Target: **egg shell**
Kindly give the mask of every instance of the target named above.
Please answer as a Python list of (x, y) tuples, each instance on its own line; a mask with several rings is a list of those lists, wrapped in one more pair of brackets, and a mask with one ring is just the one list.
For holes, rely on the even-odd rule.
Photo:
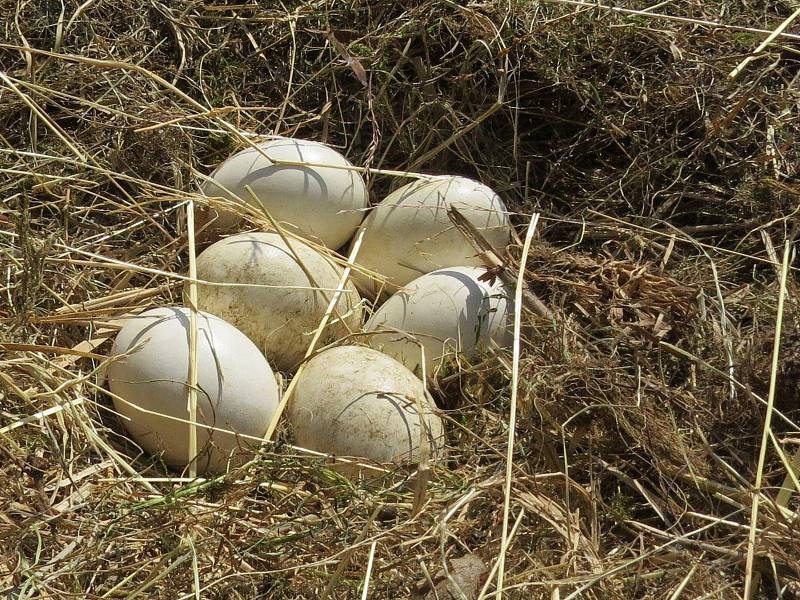
[[(267, 357), (271, 365), (282, 371), (292, 371), (304, 357), (313, 335), (320, 323), (344, 271), (333, 261), (302, 241), (295, 239), (289, 240), (290, 248), (279, 234), (272, 232), (241, 233), (221, 240), (201, 253), (197, 259), (197, 277), (203, 281), (266, 286), (270, 287), (216, 286), (202, 284), (198, 286), (198, 307), (229, 321), (246, 334)], [(348, 282), (336, 305), (336, 309), (320, 340), (322, 346), (361, 328), (362, 309), (359, 295), (354, 285)]]
[(510, 343), (511, 337), (509, 328), (512, 310), (508, 291), (499, 278), (492, 283), (478, 279), (487, 272), (484, 267), (451, 267), (431, 272), (414, 280), (388, 299), (369, 319), (364, 329), (369, 332), (382, 332), (368, 336), (369, 344), (401, 362), (407, 367), (422, 376), (420, 343), (424, 347), (426, 374), (432, 377), (445, 358), (461, 353), (470, 359), (480, 347), (488, 347), (493, 340), (502, 348)]
[[(420, 380), (404, 366), (388, 356), (370, 348), (359, 346), (339, 346), (324, 350), (309, 360), (301, 372), (288, 408), (288, 413), (297, 444), (305, 448), (339, 457), (355, 457), (382, 464), (396, 464), (420, 461), (420, 431), (427, 431), (431, 459), (435, 460), (444, 454), (444, 428), (440, 417), (434, 413), (434, 404)], [(421, 420), (418, 404), (423, 408)]]
[[(188, 389), (190, 309), (175, 307), (160, 307), (130, 318), (117, 335), (110, 356), (125, 355), (110, 363), (106, 372), (110, 390), (125, 401), (113, 398), (114, 408), (127, 419), (122, 421), (130, 435), (147, 453), (161, 454), (165, 462), (173, 466), (183, 466), (189, 463), (189, 424), (139, 410), (143, 409), (188, 421)], [(250, 340), (232, 325), (213, 315), (199, 312), (197, 318), (197, 371), (198, 377), (197, 410), (198, 423), (261, 439), (278, 405), (279, 391), (275, 377), (267, 361)], [(239, 464), (259, 442), (232, 434), (197, 426), (198, 472), (224, 473), (228, 463)]]
[[(352, 167), (351, 163), (337, 151), (321, 143), (298, 139), (276, 139), (256, 145), (260, 150), (249, 147), (229, 157), (210, 175), (213, 182), (205, 181), (201, 187), (206, 196), (219, 196), (235, 202), (242, 201), (261, 213), (262, 204), (274, 219), (293, 232), (335, 249), (347, 243), (361, 222), (368, 203), (368, 196), (363, 180), (358, 172), (335, 167)], [(223, 211), (213, 225), (223, 230), (232, 228), (240, 220), (235, 214)], [(303, 166), (280, 164), (281, 160), (332, 166)], [(257, 201), (244, 187), (248, 185), (256, 196)]]
[[(447, 212), (448, 206), (454, 206), (479, 230), (494, 247), (502, 249), (509, 243), (511, 228), (504, 203), (491, 188), (464, 177), (446, 177), (432, 180), (417, 180), (394, 191), (372, 210), (360, 226), (364, 232), (361, 248), (356, 262), (363, 267), (384, 276), (395, 286), (403, 286), (421, 275), (443, 267), (458, 266), (478, 266), (482, 264), (471, 244), (451, 222)], [(359, 288), (370, 297), (379, 291), (376, 282), (363, 275), (358, 275), (355, 281)]]

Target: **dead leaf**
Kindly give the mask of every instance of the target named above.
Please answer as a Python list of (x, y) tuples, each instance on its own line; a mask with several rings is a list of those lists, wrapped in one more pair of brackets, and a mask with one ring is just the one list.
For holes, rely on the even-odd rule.
[(542, 494), (527, 492), (521, 492), (518, 497), (519, 502), (533, 513), (537, 515), (549, 524), (557, 534), (561, 536), (566, 543), (570, 553), (584, 556), (594, 571), (600, 569), (600, 562), (597, 549), (592, 541), (583, 531), (580, 524), (579, 512), (569, 513), (556, 501)]
[(487, 282), (491, 286), (493, 286), (500, 273), (504, 268), (500, 266), (493, 267), (487, 268), (486, 272), (479, 276), (478, 280), (482, 282)]
[(339, 55), (343, 58), (345, 62), (351, 69), (364, 87), (368, 87), (366, 71), (358, 59), (352, 56), (344, 45), (336, 39), (332, 31), (329, 31), (327, 37)]
[(476, 600), (488, 572), (488, 568), (481, 558), (474, 554), (467, 554), (461, 557), (450, 560), (448, 568), (449, 579), (443, 568), (433, 576), (434, 589), (430, 589), (430, 585), (424, 584), (420, 592), (428, 591), (424, 600), (471, 600)]

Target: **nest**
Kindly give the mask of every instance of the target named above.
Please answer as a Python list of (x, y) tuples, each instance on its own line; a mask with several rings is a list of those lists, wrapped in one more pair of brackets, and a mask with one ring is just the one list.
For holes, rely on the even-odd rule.
[[(399, 598), (450, 594), (448, 568), (474, 597), (493, 593), (501, 569), (508, 598), (740, 598), (747, 587), (757, 598), (800, 598), (798, 495), (783, 486), (800, 445), (800, 315), (796, 234), (799, 217), (796, 24), (777, 37), (733, 79), (727, 76), (794, 10), (787, 4), (672, 2), (652, 9), (631, 0), (610, 6), (573, 0), (461, 3), (439, 0), (405, 2), (252, 4), (5, 1), (0, 5), (0, 219), (0, 549), (0, 591), (10, 597)], [(449, 458), (414, 488), (398, 473), (379, 486), (347, 480), (289, 446), (286, 430), (250, 464), (216, 479), (185, 481), (131, 443), (103, 390), (99, 370), (121, 313), (179, 302), (189, 254), (186, 213), (189, 199), (201, 208), (200, 178), (256, 134), (304, 137), (327, 142), (365, 168), (373, 202), (406, 181), (385, 170), (468, 175), (496, 189), (512, 211), (521, 236), (533, 211), (542, 216), (529, 254), (516, 242), (501, 258), (500, 269), (514, 278), (524, 262), (526, 291), (540, 300), (550, 318), (521, 306), (518, 409), (510, 495), (504, 487), (514, 357), (497, 349), (442, 376), (433, 390), (448, 422)], [(790, 243), (783, 312), (778, 313), (784, 242)], [(777, 322), (782, 323), (774, 392), (769, 394)], [(506, 498), (510, 507), (504, 565), (499, 567)], [(763, 463), (760, 458), (766, 415), (772, 419)]]

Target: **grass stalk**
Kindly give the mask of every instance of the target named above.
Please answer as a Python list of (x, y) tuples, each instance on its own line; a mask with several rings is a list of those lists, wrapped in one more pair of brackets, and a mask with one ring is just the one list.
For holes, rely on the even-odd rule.
[(747, 541), (747, 555), (745, 567), (745, 577), (744, 596), (746, 600), (750, 600), (753, 596), (758, 585), (760, 577), (754, 573), (753, 568), (756, 546), (756, 542), (761, 489), (767, 450), (769, 445), (769, 440), (779, 365), (781, 332), (783, 323), (783, 314), (789, 262), (792, 246), (791, 241), (787, 239), (784, 245), (784, 252), (778, 292), (777, 310), (773, 343), (772, 362), (766, 412), (763, 426), (753, 495), (750, 518), (750, 529)]
[(524, 277), (526, 261), (540, 215), (536, 212), (532, 217), (527, 229), (516, 283), (513, 340), (513, 354), (510, 411), (508, 426), (508, 431), (504, 494), (502, 532), (500, 554), (497, 575), (497, 587), (498, 597), (502, 598), (505, 569), (505, 559), (508, 548), (509, 538), (509, 522), (511, 498), (517, 412), (520, 376), (521, 344), (522, 298), (525, 287)]

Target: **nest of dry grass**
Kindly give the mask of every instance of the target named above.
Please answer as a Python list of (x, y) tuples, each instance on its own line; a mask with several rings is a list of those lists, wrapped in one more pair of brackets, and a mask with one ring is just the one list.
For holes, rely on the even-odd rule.
[[(380, 170), (463, 174), (495, 187), (515, 213), (521, 235), (533, 211), (542, 215), (525, 270), (527, 286), (551, 310), (551, 320), (524, 309), (510, 496), (509, 544), (504, 554), (505, 598), (740, 598), (747, 587), (758, 598), (800, 598), (799, 504), (787, 474), (800, 447), (800, 315), (797, 252), (789, 253), (783, 310), (778, 311), (784, 242), (794, 245), (800, 214), (797, 99), (798, 25), (791, 25), (733, 79), (727, 76), (794, 10), (790, 4), (679, 0), (648, 6), (632, 0), (611, 7), (577, 1), (494, 1), (465, 5), (447, 0), (366, 3), (206, 4), (195, 2), (0, 2), (0, 382), (0, 588), (6, 597), (311, 598), (424, 596), (440, 569), (459, 570), (457, 558), (471, 552), (492, 568), (500, 554), (513, 359), (507, 352), (441, 378), (435, 391), (448, 420), (450, 455), (419, 496), (399, 475), (376, 487), (346, 480), (285, 445), (286, 432), (246, 467), (209, 481), (183, 481), (137, 451), (110, 410), (97, 373), (117, 316), (138, 307), (181, 302), (181, 279), (189, 267), (185, 209), (203, 175), (252, 134), (276, 134), (325, 140), (366, 168), (373, 201), (401, 182)], [(520, 269), (522, 245), (513, 245), (502, 260), (512, 276)], [(482, 574), (477, 587), (495, 598), (494, 578)], [(783, 324), (773, 371), (773, 342), (778, 320)], [(771, 419), (762, 462), (764, 423)]]

